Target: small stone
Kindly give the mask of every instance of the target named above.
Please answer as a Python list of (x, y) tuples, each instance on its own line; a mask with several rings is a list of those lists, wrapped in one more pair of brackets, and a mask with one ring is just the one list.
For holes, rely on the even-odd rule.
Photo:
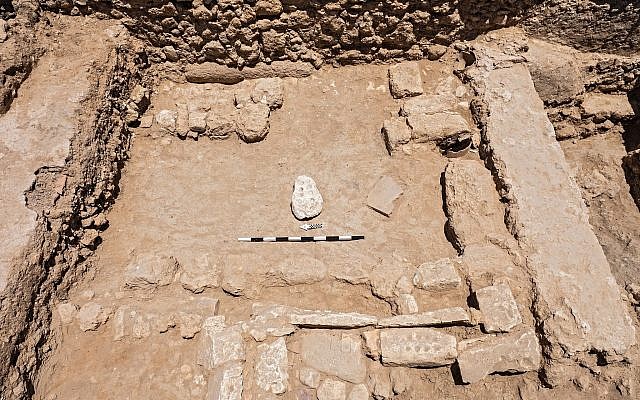
[(155, 120), (159, 127), (164, 130), (171, 134), (174, 134), (176, 129), (177, 112), (172, 110), (162, 110), (155, 114)]
[(207, 400), (242, 400), (243, 384), (243, 365), (239, 362), (232, 362), (226, 364), (216, 371), (209, 380), (208, 387)]
[(320, 328), (345, 329), (362, 327), (375, 325), (377, 322), (377, 318), (373, 316), (356, 313), (343, 313), (328, 311), (314, 311), (303, 310), (291, 314), (290, 319), (291, 324), (311, 328)]
[(261, 78), (263, 79), (258, 79), (250, 95), (253, 102), (266, 104), (272, 110), (282, 107), (284, 100), (284, 92), (282, 80), (281, 78)]
[(414, 287), (411, 281), (407, 276), (403, 275), (398, 280), (395, 287), (396, 291), (400, 294), (411, 294), (413, 290)]
[(207, 124), (206, 125), (207, 112), (191, 111), (189, 114), (189, 129), (194, 132), (201, 133), (206, 132)]
[(291, 201), (291, 208), (294, 215), (298, 220), (305, 220), (313, 218), (317, 216), (322, 212), (323, 204), (323, 198), (314, 181), (311, 177), (302, 175), (297, 177), (294, 183), (293, 191)]
[(179, 57), (177, 52), (173, 46), (166, 46), (162, 48), (163, 52), (168, 61), (175, 62), (179, 60)]
[(258, 303), (253, 305), (253, 312), (250, 320), (243, 323), (243, 330), (251, 335), (256, 341), (260, 342), (266, 340), (267, 336), (275, 336), (277, 337), (289, 335), (295, 331), (296, 327), (289, 323), (290, 316), (294, 309), (290, 307), (278, 305), (264, 306)]
[(183, 138), (187, 137), (190, 133), (189, 124), (189, 114), (188, 107), (186, 103), (176, 103), (177, 110), (176, 125), (175, 132), (179, 138)]
[(189, 262), (180, 265), (180, 273), (179, 282), (182, 284), (183, 288), (196, 294), (201, 293), (207, 288), (218, 288), (220, 285), (221, 268), (217, 265), (210, 262), (208, 256), (203, 255), (193, 259)]
[(4, 42), (6, 41), (8, 37), (7, 28), (7, 23), (5, 20), (1, 19), (0, 22), (0, 43)]
[(369, 370), (367, 382), (368, 389), (371, 392), (374, 399), (391, 400), (393, 395), (392, 388), (388, 370), (390, 369), (384, 367), (378, 363), (374, 363)]
[(285, 341), (282, 337), (270, 344), (263, 344), (258, 346), (258, 355), (255, 366), (256, 384), (262, 389), (270, 392), (274, 394), (281, 394), (286, 392), (288, 385), (288, 374), (287, 370), (288, 366), (287, 350)]
[(233, 326), (225, 328), (221, 327), (220, 320), (208, 318), (203, 325), (203, 331), (201, 337), (200, 351), (198, 355), (198, 364), (206, 368), (211, 370), (229, 361), (244, 361), (245, 357), (245, 349), (240, 326)]
[(380, 341), (382, 361), (383, 365), (392, 366), (425, 367), (434, 367), (448, 365), (452, 364), (457, 357), (456, 340), (454, 336), (439, 332), (436, 330), (428, 328), (398, 328), (396, 329), (385, 329), (380, 332)]
[(400, 327), (420, 327), (458, 325), (465, 325), (469, 324), (471, 320), (469, 314), (462, 307), (456, 307), (452, 308), (448, 308), (416, 314), (399, 315), (391, 317), (379, 319), (377, 327), (381, 328)]
[(82, 306), (79, 311), (77, 315), (79, 321), (80, 329), (83, 331), (92, 331), (97, 329), (98, 327), (106, 322), (110, 314), (100, 305), (94, 302), (89, 302)]
[(282, 13), (283, 9), (282, 3), (278, 0), (259, 0), (256, 2), (255, 9), (256, 15), (261, 16), (276, 16)]
[(140, 122), (139, 127), (142, 128), (148, 128), (152, 127), (153, 123), (153, 116), (151, 115), (145, 115), (140, 118)]
[(344, 382), (332, 379), (325, 379), (320, 385), (317, 390), (317, 396), (318, 400), (345, 400), (346, 396), (346, 385)]
[(459, 345), (458, 363), (462, 379), (465, 383), (473, 383), (494, 372), (503, 372), (512, 373), (534, 371), (540, 368), (541, 357), (540, 348), (535, 332), (531, 329), (521, 333), (486, 337), (461, 341)]
[(202, 316), (197, 314), (181, 312), (177, 315), (179, 315), (179, 320), (180, 334), (182, 338), (186, 339), (190, 339), (194, 337), (201, 329), (202, 325)]
[(409, 143), (412, 137), (411, 129), (408, 125), (405, 117), (394, 117), (383, 122), (382, 132), (387, 150), (391, 154), (403, 145)]
[(421, 73), (419, 65), (417, 62), (404, 62), (393, 66), (388, 69), (389, 77), (390, 90), (393, 97), (397, 99), (412, 96), (416, 96), (423, 93)]
[(63, 325), (67, 325), (72, 323), (78, 311), (77, 305), (70, 303), (62, 303), (57, 306), (57, 310), (60, 320)]
[(379, 330), (372, 330), (370, 331), (366, 331), (361, 334), (364, 341), (364, 350), (366, 355), (371, 358), (375, 360), (380, 359), (380, 351)]
[(466, 119), (459, 114), (454, 112), (442, 112), (440, 113), (411, 115), (407, 117), (407, 122), (412, 130), (412, 139), (419, 143), (424, 142), (434, 141), (438, 143), (446, 139), (453, 137), (470, 134), (470, 128)]
[(208, 112), (206, 119), (207, 130), (206, 135), (213, 139), (226, 139), (237, 133), (237, 125), (236, 121), (237, 113), (235, 109), (231, 110), (220, 108), (214, 108)]
[(149, 289), (158, 286), (163, 286), (168, 285), (174, 280), (175, 274), (178, 268), (178, 264), (175, 258), (152, 254), (138, 255), (127, 267), (125, 271), (125, 288), (130, 289)]
[(392, 368), (389, 374), (394, 394), (399, 395), (405, 392), (409, 386), (410, 383), (407, 371), (402, 368)]
[(414, 285), (418, 288), (426, 290), (441, 290), (454, 289), (459, 287), (461, 283), (461, 279), (457, 272), (451, 259), (446, 258), (433, 262), (428, 262), (419, 266), (414, 276), (413, 281)]
[(427, 58), (432, 61), (438, 60), (439, 59), (446, 53), (447, 49), (447, 47), (442, 45), (434, 44), (433, 45), (429, 45), (426, 50), (427, 54)]
[(327, 331), (311, 331), (301, 338), (301, 353), (302, 360), (306, 365), (324, 373), (335, 376), (341, 379), (354, 383), (362, 383), (366, 375), (366, 366), (365, 359), (362, 353), (360, 339), (346, 334), (341, 336)]
[(284, 260), (272, 268), (268, 269), (266, 281), (264, 285), (269, 287), (274, 286), (290, 286), (316, 283), (321, 281), (326, 277), (327, 267), (323, 262), (315, 258), (307, 256), (300, 256), (298, 257), (291, 257)]
[(483, 329), (486, 333), (491, 333), (508, 332), (521, 323), (522, 319), (515, 300), (511, 291), (507, 284), (500, 284), (476, 290), (475, 294), (480, 310), (483, 315), (483, 321), (482, 325)]
[(396, 310), (398, 314), (414, 314), (418, 313), (418, 306), (415, 297), (410, 294), (399, 294), (395, 300)]
[(309, 387), (314, 389), (319, 386), (321, 377), (319, 372), (311, 368), (302, 367), (298, 374), (300, 382)]
[(353, 387), (349, 395), (348, 400), (369, 400), (369, 392), (365, 384), (358, 384)]
[(239, 137), (246, 143), (254, 143), (263, 140), (267, 135), (269, 131), (269, 120), (270, 110), (268, 106), (261, 103), (255, 104), (248, 104), (240, 110), (237, 120), (237, 132)]
[(377, 182), (373, 188), (369, 193), (367, 199), (367, 205), (371, 208), (379, 212), (388, 217), (390, 216), (394, 208), (394, 201), (402, 195), (403, 190), (399, 184), (392, 178), (388, 176), (382, 176)]

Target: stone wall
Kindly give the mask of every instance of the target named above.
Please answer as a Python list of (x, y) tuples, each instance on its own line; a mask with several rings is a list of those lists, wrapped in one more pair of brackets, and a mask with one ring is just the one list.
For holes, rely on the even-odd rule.
[(73, 14), (93, 14), (103, 18), (120, 18), (127, 27), (139, 37), (148, 41), (156, 50), (152, 57), (154, 61), (213, 62), (239, 67), (277, 60), (308, 61), (318, 66), (325, 60), (345, 64), (411, 58), (437, 58), (444, 51), (443, 47), (456, 40), (470, 38), (491, 29), (514, 24), (522, 18), (526, 9), (540, 0), (461, 1), (457, 2), (402, 0), (343, 0), (332, 2), (325, 0), (308, 1), (294, 0), (240, 0), (152, 1), (128, 0), (117, 2), (98, 0), (45, 0), (41, 5), (46, 9)]
[(343, 64), (413, 58), (436, 58), (444, 51), (443, 47), (456, 40), (473, 38), (479, 34), (497, 28), (519, 24), (535, 35), (585, 50), (631, 53), (640, 50), (640, 37), (636, 28), (640, 5), (634, 2), (577, 0), (471, 1), (362, 0), (314, 1), (288, 0), (218, 0), (154, 1), (128, 0), (116, 1), (94, 0), (41, 0), (44, 9), (76, 15), (95, 15), (100, 18), (119, 18), (138, 37), (144, 39), (156, 49), (150, 54), (153, 61), (179, 61), (192, 63), (209, 61), (236, 67), (277, 60), (308, 61), (318, 66), (325, 61)]

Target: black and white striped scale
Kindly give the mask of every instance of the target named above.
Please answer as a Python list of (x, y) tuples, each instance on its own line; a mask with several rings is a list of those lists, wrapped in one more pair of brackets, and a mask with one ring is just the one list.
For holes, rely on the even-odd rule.
[(238, 241), (243, 242), (321, 242), (325, 241), (329, 242), (363, 240), (365, 235), (342, 235), (340, 236), (293, 236), (271, 237), (250, 237), (238, 238)]

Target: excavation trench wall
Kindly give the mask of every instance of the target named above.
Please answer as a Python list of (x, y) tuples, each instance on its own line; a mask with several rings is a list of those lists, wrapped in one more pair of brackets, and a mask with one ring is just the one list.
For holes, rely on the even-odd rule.
[(291, 0), (239, 0), (153, 1), (125, 0), (116, 2), (100, 0), (47, 0), (40, 3), (44, 9), (76, 15), (93, 14), (101, 18), (118, 18), (137, 36), (147, 41), (154, 49), (151, 59), (199, 63), (209, 61), (236, 67), (277, 60), (308, 61), (318, 66), (325, 61), (345, 64), (413, 58), (439, 58), (446, 46), (457, 40), (473, 38), (479, 34), (494, 29), (517, 24), (524, 25), (532, 33), (586, 50), (632, 53), (640, 49), (637, 21), (640, 6), (635, 2), (609, 2), (580, 0), (546, 1), (538, 0), (460, 1), (372, 0), (309, 1)]
[(39, 366), (54, 344), (49, 338), (51, 313), (50, 300), (55, 297), (64, 297), (68, 288), (83, 272), (78, 267), (92, 252), (100, 242), (100, 230), (106, 228), (101, 215), (111, 206), (117, 193), (120, 171), (127, 157), (130, 141), (130, 132), (124, 121), (125, 104), (131, 89), (141, 78), (140, 71), (146, 63), (145, 54), (121, 46), (113, 51), (85, 107), (90, 110), (78, 128), (78, 133), (72, 140), (69, 154), (65, 166), (40, 168), (31, 189), (26, 192), (27, 206), (38, 214), (36, 230), (23, 254), (22, 260), (11, 267), (6, 289), (0, 295), (0, 389), (0, 399), (28, 399), (33, 393), (33, 380)]

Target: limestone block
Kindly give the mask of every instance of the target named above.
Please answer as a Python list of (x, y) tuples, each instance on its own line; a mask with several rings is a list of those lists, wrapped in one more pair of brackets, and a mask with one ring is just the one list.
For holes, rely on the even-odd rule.
[(301, 358), (306, 365), (324, 373), (329, 374), (353, 383), (362, 383), (366, 375), (366, 366), (365, 359), (362, 353), (360, 338), (349, 335), (341, 335), (327, 331), (313, 331), (306, 334), (301, 341)]
[(507, 372), (512, 373), (519, 372), (534, 371), (538, 369), (542, 360), (538, 341), (534, 331), (530, 329), (523, 332), (497, 336), (491, 336), (461, 341), (458, 347), (459, 351), (458, 362), (463, 382), (474, 383), (491, 373), (498, 372)]
[(475, 291), (475, 296), (478, 302), (479, 308), (483, 315), (483, 328), (485, 332), (490, 333), (508, 332), (521, 323), (522, 319), (515, 300), (511, 291), (507, 284), (498, 284), (500, 285), (489, 286)]
[(257, 386), (266, 391), (276, 394), (282, 394), (287, 390), (288, 384), (288, 361), (286, 344), (284, 338), (280, 337), (271, 344), (264, 344), (257, 346), (258, 354), (255, 366), (255, 377)]
[(465, 134), (470, 136), (470, 128), (468, 123), (464, 117), (457, 113), (448, 111), (434, 114), (421, 114), (411, 115), (407, 117), (407, 122), (412, 130), (412, 139), (418, 142), (428, 142), (433, 141), (438, 143), (448, 138), (455, 137)]
[(237, 124), (237, 133), (242, 140), (247, 143), (254, 143), (263, 140), (267, 135), (269, 131), (269, 118), (270, 110), (268, 106), (261, 103), (255, 104), (248, 104), (238, 111)]
[(303, 310), (291, 314), (290, 319), (291, 324), (305, 327), (316, 328), (355, 328), (375, 325), (377, 322), (377, 318), (373, 316), (353, 312), (351, 313), (344, 313), (328, 311), (312, 311)]
[(319, 386), (317, 390), (317, 396), (318, 400), (345, 400), (346, 396), (346, 385), (344, 382), (333, 379), (325, 379)]
[(379, 319), (377, 327), (381, 328), (400, 327), (422, 327), (456, 325), (467, 325), (471, 321), (469, 313), (460, 307), (453, 307), (416, 314), (398, 315), (391, 317)]
[(452, 260), (448, 258), (444, 258), (433, 262), (428, 262), (421, 265), (417, 269), (413, 279), (414, 285), (418, 288), (426, 290), (441, 290), (454, 289), (459, 287), (461, 283), (461, 279), (457, 272)]
[(405, 117), (394, 117), (383, 122), (382, 132), (387, 150), (390, 154), (404, 144), (409, 143), (412, 137), (412, 133), (410, 128), (408, 125)]
[(392, 366), (425, 367), (435, 367), (453, 364), (457, 356), (456, 341), (454, 336), (446, 334), (430, 328), (395, 328), (381, 330), (380, 335), (380, 341), (382, 361), (383, 365)]
[(392, 66), (388, 69), (390, 90), (393, 97), (397, 99), (412, 96), (416, 96), (423, 93), (421, 73), (419, 65), (417, 62), (402, 62), (402, 63)]

